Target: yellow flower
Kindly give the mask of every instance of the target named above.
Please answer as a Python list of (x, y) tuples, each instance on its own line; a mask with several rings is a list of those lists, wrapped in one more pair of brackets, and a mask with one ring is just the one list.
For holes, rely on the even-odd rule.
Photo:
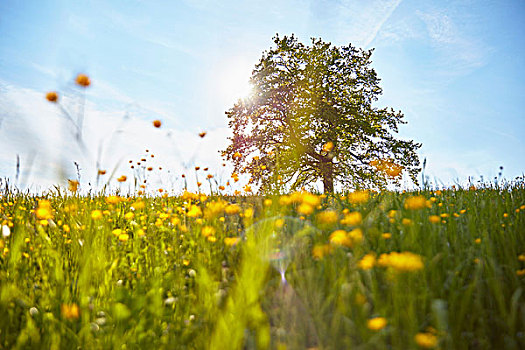
[(98, 175), (105, 175), (106, 174), (106, 170), (98, 170)]
[(406, 199), (404, 204), (404, 208), (410, 210), (417, 210), (426, 208), (431, 206), (431, 202), (427, 201), (425, 197), (420, 195), (418, 196), (413, 196)]
[(425, 348), (435, 348), (438, 342), (438, 338), (434, 334), (426, 332), (422, 333), (417, 333), (414, 338), (414, 339), (418, 346)]
[(338, 220), (338, 213), (332, 210), (327, 210), (317, 214), (317, 221), (322, 224), (329, 225), (336, 223)]
[(125, 233), (121, 233), (118, 237), (119, 241), (124, 242), (125, 242), (129, 239), (129, 235)]
[(236, 204), (230, 204), (224, 208), (225, 213), (229, 215), (233, 215), (238, 214), (241, 210), (241, 208)]
[(76, 83), (81, 86), (83, 87), (87, 87), (91, 84), (90, 80), (88, 76), (84, 74), (78, 74), (76, 78)]
[(357, 226), (361, 224), (362, 222), (362, 216), (360, 212), (353, 212), (345, 214), (344, 218), (339, 222), (344, 225)]
[(160, 120), (154, 120), (153, 122), (153, 126), (156, 128), (160, 128), (162, 124)]
[(408, 226), (412, 225), (412, 220), (407, 218), (403, 218), (401, 222), (402, 222), (403, 225)]
[(525, 269), (520, 269), (522, 270), (517, 270), (516, 273), (517, 276), (525, 276)]
[(78, 319), (80, 315), (80, 310), (77, 304), (73, 303), (74, 304), (62, 304), (61, 307), (61, 312), (64, 318), (70, 320), (74, 319)]
[(119, 234), (122, 234), (122, 229), (114, 229), (113, 231), (112, 229), (112, 234), (117, 237), (121, 235)]
[(525, 254), (520, 254), (518, 257), (518, 261), (520, 261), (525, 262)]
[(224, 241), (225, 245), (230, 246), (230, 247), (235, 245), (240, 241), (240, 237), (227, 237), (223, 239), (225, 240)]
[(74, 192), (76, 192), (78, 190), (79, 182), (76, 180), (68, 180), (68, 187), (69, 191)]
[(111, 195), (113, 196), (109, 196), (105, 198), (106, 203), (111, 204), (118, 204), (121, 200), (122, 199), (118, 196), (117, 196)]
[(336, 230), (330, 235), (329, 240), (332, 244), (339, 245), (343, 245), (349, 247), (353, 246), (352, 245), (352, 241), (348, 236), (346, 231), (342, 230)]
[(367, 191), (356, 191), (352, 193), (349, 193), (348, 196), (348, 201), (353, 204), (360, 204), (365, 203), (368, 201), (369, 197), (369, 192)]
[(436, 215), (430, 215), (428, 219), (430, 223), (440, 223), (441, 221), (441, 220), (440, 216)]
[(102, 218), (103, 216), (103, 214), (101, 210), (93, 210), (91, 213), (91, 218), (94, 220), (98, 220)]
[(56, 92), (52, 91), (53, 92), (48, 92), (46, 95), (46, 99), (50, 102), (54, 102), (54, 103), (58, 102), (58, 94)]
[(200, 134), (199, 132), (199, 137), (204, 138), (206, 136), (207, 132), (201, 132)]
[(481, 238), (476, 238), (475, 241), (476, 244), (480, 244), (481, 242)]
[(331, 245), (327, 244), (316, 244), (312, 249), (312, 255), (314, 259), (323, 259), (324, 256), (328, 255), (332, 252), (333, 248)]
[(214, 227), (212, 226), (204, 226), (201, 231), (201, 233), (204, 237), (208, 237), (214, 235), (216, 231)]
[(381, 254), (377, 262), (378, 266), (389, 267), (400, 272), (410, 272), (420, 270), (424, 267), (422, 259), (419, 255), (409, 252), (404, 252), (400, 253), (392, 252), (388, 254)]
[(334, 147), (334, 143), (330, 141), (329, 141), (323, 145), (322, 151), (324, 152), (328, 152), (332, 151), (332, 150)]
[(117, 179), (118, 182), (125, 182), (127, 180), (127, 176), (123, 175), (118, 178)]
[(384, 239), (390, 239), (392, 236), (392, 234), (390, 233), (383, 233), (382, 236)]
[(145, 203), (141, 200), (139, 200), (135, 202), (130, 206), (136, 210), (140, 210), (144, 208), (145, 207)]
[(375, 317), (368, 320), (367, 321), (367, 326), (370, 330), (377, 331), (381, 330), (382, 329), (387, 326), (387, 321), (385, 318), (381, 317)]
[(132, 212), (128, 212), (124, 215), (125, 219), (130, 220), (132, 220), (134, 217), (134, 213)]
[(306, 203), (302, 203), (297, 209), (297, 211), (299, 214), (306, 215), (310, 215), (314, 210), (314, 208), (310, 205)]
[(202, 211), (199, 207), (195, 205), (191, 205), (190, 209), (187, 213), (187, 216), (190, 217), (196, 218), (202, 216)]
[(376, 260), (375, 255), (370, 253), (371, 254), (366, 254), (358, 263), (358, 267), (363, 270), (368, 270), (374, 267)]
[(51, 204), (50, 201), (46, 200), (40, 200), (38, 204), (38, 207), (35, 213), (38, 219), (45, 220), (51, 219), (53, 217), (52, 212)]

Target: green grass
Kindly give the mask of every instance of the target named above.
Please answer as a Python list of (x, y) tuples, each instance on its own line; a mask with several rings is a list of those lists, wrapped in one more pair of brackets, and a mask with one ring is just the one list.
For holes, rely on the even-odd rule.
[[(144, 207), (132, 206), (140, 197), (129, 197), (111, 205), (105, 196), (47, 195), (52, 210), (48, 219), (36, 218), (40, 198), (7, 189), (2, 191), (0, 214), (5, 235), (0, 240), (0, 349), (96, 349), (100, 348), (139, 349), (147, 348), (216, 349), (417, 349), (416, 334), (423, 333), (436, 340), (435, 349), (525, 349), (525, 185), (519, 182), (510, 186), (407, 193), (373, 193), (366, 202), (352, 203), (345, 197), (310, 197), (299, 194), (281, 198), (239, 197), (214, 196), (142, 197)], [(411, 252), (421, 257), (424, 268), (411, 271), (396, 271), (396, 265), (380, 266), (381, 253)], [(339, 228), (348, 232), (360, 228), (364, 239), (352, 239), (342, 246), (330, 241), (331, 234)], [(406, 198), (423, 195), (431, 206), (420, 209), (405, 209)], [(353, 226), (340, 224), (345, 211), (362, 213), (362, 221)], [(377, 264), (370, 269), (361, 269), (359, 263), (365, 254), (375, 254)], [(334, 210), (339, 218), (336, 223), (317, 216), (324, 210)], [(387, 326), (374, 330), (367, 323), (374, 317), (384, 318)], [(225, 237), (240, 237), (237, 244), (226, 244)], [(93, 210), (104, 211), (101, 219), (92, 219)], [(440, 215), (439, 223), (430, 223), (430, 215)], [(314, 247), (321, 249), (324, 255), (313, 254)], [(226, 207), (234, 201), (240, 209)]]

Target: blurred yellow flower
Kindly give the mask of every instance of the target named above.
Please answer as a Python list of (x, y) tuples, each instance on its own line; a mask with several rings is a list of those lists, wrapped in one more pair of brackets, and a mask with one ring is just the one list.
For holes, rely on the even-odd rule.
[(330, 141), (327, 142), (323, 145), (322, 150), (324, 152), (328, 152), (332, 151), (332, 150), (334, 147), (334, 143)]
[(124, 242), (128, 241), (129, 237), (130, 236), (126, 233), (121, 233), (118, 237), (119, 241)]
[(77, 304), (73, 303), (74, 304), (62, 304), (61, 307), (61, 313), (63, 317), (69, 320), (76, 319), (78, 319), (80, 315), (80, 310)]
[(374, 267), (376, 260), (375, 255), (371, 253), (367, 254), (358, 262), (358, 267), (363, 270), (368, 270)]
[(56, 92), (52, 91), (53, 92), (48, 92), (46, 95), (46, 99), (51, 102), (55, 102), (54, 103), (58, 102), (58, 94)]
[(201, 229), (201, 233), (204, 237), (208, 237), (211, 236), (215, 234), (216, 230), (213, 226), (205, 226)]
[(156, 128), (160, 128), (162, 124), (163, 123), (159, 120), (154, 120), (153, 122), (153, 126)]
[(367, 191), (354, 191), (356, 192), (349, 193), (347, 197), (348, 201), (353, 204), (359, 204), (366, 203), (369, 199), (369, 192)]
[(381, 254), (377, 262), (378, 265), (384, 267), (389, 267), (401, 272), (410, 272), (419, 270), (423, 269), (424, 265), (421, 256), (410, 252), (392, 252), (388, 254)]
[(74, 192), (76, 192), (78, 190), (79, 182), (76, 180), (68, 180), (68, 187), (69, 191)]
[(416, 210), (423, 209), (429, 207), (431, 207), (431, 202), (427, 200), (424, 196), (418, 195), (420, 196), (415, 196), (409, 197), (405, 200), (404, 204), (404, 208), (410, 210)]
[(327, 244), (316, 244), (312, 249), (312, 255), (314, 259), (323, 259), (323, 257), (328, 255), (332, 252), (333, 248), (331, 245)]
[(437, 346), (438, 340), (437, 336), (431, 333), (425, 332), (423, 333), (417, 333), (414, 338), (415, 341), (418, 346), (425, 348), (433, 348)]
[(314, 210), (314, 208), (310, 205), (306, 203), (301, 203), (297, 209), (297, 212), (302, 215), (310, 215)]
[(432, 223), (440, 223), (441, 221), (441, 220), (440, 216), (436, 215), (430, 215), (428, 218), (429, 222)]
[(83, 87), (87, 87), (91, 84), (90, 80), (88, 76), (84, 74), (78, 74), (76, 78), (76, 83), (81, 86)]
[(359, 212), (352, 212), (345, 214), (344, 218), (340, 221), (341, 224), (346, 225), (353, 226), (357, 226), (361, 224), (362, 222), (362, 214)]
[(387, 323), (387, 321), (385, 318), (381, 317), (375, 317), (368, 320), (367, 321), (367, 327), (371, 330), (378, 331), (386, 327)]
[(240, 237), (227, 237), (223, 239), (226, 246), (233, 246), (237, 244), (240, 240)]
[(322, 224), (326, 225), (330, 225), (338, 222), (338, 217), (339, 217), (337, 212), (333, 210), (327, 210), (317, 214), (317, 221)]
[(350, 238), (348, 236), (346, 231), (342, 230), (336, 230), (330, 235), (329, 240), (332, 244), (345, 246), (350, 247), (352, 246), (352, 242)]
[(225, 213), (229, 215), (233, 215), (238, 214), (241, 210), (241, 208), (236, 204), (228, 204), (224, 209)]
[(195, 205), (191, 205), (191, 206), (188, 212), (187, 211), (187, 216), (190, 217), (196, 218), (202, 216), (202, 211), (199, 207)]
[(103, 216), (103, 214), (101, 210), (93, 210), (91, 213), (91, 218), (94, 220), (98, 220), (102, 218)]

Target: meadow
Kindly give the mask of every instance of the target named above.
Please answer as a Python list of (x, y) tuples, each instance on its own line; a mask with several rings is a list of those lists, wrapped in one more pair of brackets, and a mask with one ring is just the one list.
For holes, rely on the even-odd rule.
[(511, 183), (404, 192), (386, 191), (359, 191), (328, 195), (300, 192), (269, 196), (184, 193), (177, 195), (84, 195), (58, 189), (39, 196), (20, 192), (4, 183), (0, 198), (2, 233), (0, 251), (0, 349), (143, 349), (147, 348), (192, 349), (513, 349), (525, 349), (525, 185), (522, 179)]

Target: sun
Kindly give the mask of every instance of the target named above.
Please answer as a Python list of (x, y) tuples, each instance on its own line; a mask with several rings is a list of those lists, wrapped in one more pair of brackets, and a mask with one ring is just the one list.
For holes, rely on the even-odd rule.
[(222, 62), (221, 67), (214, 78), (213, 87), (214, 91), (223, 102), (230, 105), (241, 99), (249, 97), (253, 93), (253, 88), (249, 81), (250, 79), (253, 68), (253, 64), (246, 59), (240, 58), (233, 58)]

